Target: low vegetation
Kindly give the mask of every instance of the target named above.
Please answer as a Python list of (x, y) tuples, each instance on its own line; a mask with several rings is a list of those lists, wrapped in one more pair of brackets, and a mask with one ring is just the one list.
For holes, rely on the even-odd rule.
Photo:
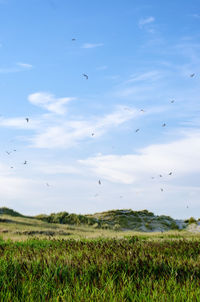
[[(130, 209), (128, 210), (115, 210), (93, 214), (88, 215), (84, 215), (70, 214), (67, 212), (53, 213), (49, 215), (39, 215), (35, 218), (51, 223), (55, 223), (75, 225), (85, 225), (92, 226), (96, 228), (108, 229), (119, 230), (124, 230), (147, 231), (158, 231), (165, 230), (163, 231), (172, 230), (177, 230), (181, 227), (175, 220), (168, 216), (163, 215), (161, 216), (157, 216), (150, 212), (146, 210), (140, 211), (134, 211)], [(181, 228), (183, 228), (187, 225), (182, 221)]]
[[(200, 232), (190, 232), (186, 229), (178, 230), (169, 229), (176, 221), (167, 216), (156, 216), (152, 213), (145, 210), (137, 212), (130, 210), (118, 210), (99, 213), (92, 215), (78, 215), (65, 213), (52, 214), (48, 216), (28, 217), (7, 208), (2, 208), (0, 213), (0, 301), (117, 301), (197, 301), (200, 294), (199, 284), (200, 280)], [(162, 227), (160, 232), (153, 232), (158, 226)], [(193, 224), (191, 219), (186, 224), (190, 228)], [(143, 232), (138, 232), (134, 230), (142, 228)]]
[(132, 236), (122, 239), (70, 240), (40, 240), (32, 239), (24, 242), (0, 241), (0, 301), (7, 301), (117, 301), (197, 301), (200, 296), (200, 241), (180, 239), (174, 241), (166, 237), (164, 241), (150, 241), (138, 236)]

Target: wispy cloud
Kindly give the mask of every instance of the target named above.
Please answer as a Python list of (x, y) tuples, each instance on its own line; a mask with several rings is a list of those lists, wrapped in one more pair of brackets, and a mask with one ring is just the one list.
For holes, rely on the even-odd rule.
[[(12, 73), (21, 72), (23, 71), (32, 69), (33, 67), (32, 65), (27, 63), (18, 62), (14, 65), (16, 66), (1, 68), (0, 69), (0, 73), (5, 73), (3, 74)], [(0, 46), (1, 48), (1, 43)]]
[(130, 79), (126, 82), (129, 83), (144, 81), (156, 81), (160, 79), (163, 75), (160, 71), (156, 70), (152, 70), (154, 71), (143, 72), (145, 73), (135, 74), (131, 75)]
[[(76, 98), (57, 98), (50, 93), (38, 92), (28, 96), (28, 99), (31, 104), (41, 107), (55, 114), (42, 114), (36, 117), (29, 117), (30, 119), (28, 124), (24, 117), (16, 118), (0, 118), (0, 126), (16, 128), (17, 129), (32, 130), (36, 132), (26, 139), (26, 140), (30, 142), (32, 147), (37, 148), (49, 148), (47, 149), (56, 148), (70, 148), (83, 141), (94, 140), (111, 130), (133, 119), (140, 117), (141, 113), (139, 109), (117, 105), (113, 112), (99, 116), (99, 115), (90, 117), (86, 119), (73, 117), (73, 119), (66, 120), (66, 116), (62, 117), (66, 111), (66, 104)], [(62, 116), (58, 119), (57, 114)]]
[(71, 165), (62, 164), (54, 163), (54, 164), (47, 162), (49, 163), (40, 162), (36, 162), (34, 166), (34, 170), (35, 170), (40, 173), (45, 174), (52, 175), (56, 175), (61, 174), (59, 175), (66, 174), (80, 174), (82, 173), (80, 167), (78, 167)]
[(146, 25), (152, 23), (155, 21), (155, 18), (151, 16), (149, 17), (140, 19), (138, 24), (141, 29), (144, 25)]
[(17, 129), (21, 129), (28, 130), (36, 129), (40, 126), (41, 122), (39, 120), (35, 119), (31, 120), (31, 123), (27, 124), (25, 117), (10, 118), (6, 118), (2, 117), (0, 119), (0, 126), (8, 127), (12, 127)]
[(66, 110), (66, 106), (65, 105), (69, 102), (73, 100), (75, 100), (76, 99), (71, 97), (57, 98), (52, 94), (45, 92), (38, 92), (36, 93), (30, 94), (28, 97), (29, 102), (35, 105), (43, 108), (53, 113), (60, 114), (60, 115), (65, 114)]
[[(54, 121), (54, 125), (52, 119), (50, 125), (45, 127), (45, 129), (40, 129), (30, 140), (33, 147), (38, 148), (71, 148), (79, 143), (84, 140), (93, 139), (100, 137), (107, 132), (115, 127), (117, 127), (136, 117), (140, 116), (139, 110), (128, 108), (130, 109), (125, 111), (123, 107), (119, 106), (115, 111), (109, 114), (105, 115), (101, 117), (92, 118), (87, 120), (82, 120), (60, 121)], [(91, 134), (94, 133), (94, 136)]]
[(103, 43), (95, 43), (97, 44), (93, 43), (84, 43), (81, 48), (89, 49), (92, 48), (100, 47), (104, 45)]
[(198, 173), (200, 176), (200, 134), (199, 130), (186, 135), (184, 138), (172, 142), (161, 144), (150, 145), (138, 151), (137, 154), (96, 156), (83, 160), (79, 160), (79, 162), (93, 171), (93, 173), (112, 182), (124, 183), (125, 184), (130, 184), (147, 180), (151, 178), (151, 176), (157, 176), (161, 174), (165, 175), (165, 181), (170, 180), (169, 172), (173, 171), (173, 175), (177, 178), (181, 178), (185, 175), (192, 173)]
[(15, 64), (21, 67), (26, 69), (30, 69), (33, 68), (33, 65), (27, 63), (19, 62)]

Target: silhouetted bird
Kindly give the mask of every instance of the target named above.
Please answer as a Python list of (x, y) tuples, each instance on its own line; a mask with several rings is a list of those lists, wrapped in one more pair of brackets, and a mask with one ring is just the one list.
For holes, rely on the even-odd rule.
[(194, 73), (190, 75), (190, 77), (194, 77), (195, 75), (195, 73)]
[(101, 181), (100, 180), (98, 181), (99, 185), (101, 185)]
[(29, 118), (24, 119), (28, 122), (27, 123), (29, 122)]
[(87, 74), (83, 74), (83, 75), (86, 79), (87, 81), (88, 79), (88, 75)]
[(144, 113), (145, 112), (142, 108), (140, 111)]
[(171, 100), (171, 103), (174, 103), (175, 101), (176, 100)]
[(94, 133), (90, 134), (93, 136), (94, 136)]
[(72, 38), (72, 41), (76, 41), (76, 39), (74, 38)]
[(27, 163), (26, 159), (23, 164), (26, 165)]
[(134, 131), (137, 132), (140, 130), (140, 129), (139, 128)]
[(164, 123), (163, 122), (162, 127), (165, 127), (166, 125), (166, 123)]
[(11, 152), (6, 151), (6, 152), (9, 156)]
[(172, 175), (172, 172), (170, 172), (169, 175)]
[(163, 189), (163, 188), (160, 188), (161, 192), (165, 191)]
[(162, 177), (161, 173), (159, 176), (160, 177)]

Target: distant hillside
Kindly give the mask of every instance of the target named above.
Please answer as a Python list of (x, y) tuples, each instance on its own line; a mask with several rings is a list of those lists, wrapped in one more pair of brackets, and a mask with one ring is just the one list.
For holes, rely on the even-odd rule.
[(185, 221), (181, 220), (176, 220), (168, 216), (163, 215), (159, 216), (155, 215), (147, 210), (139, 211), (134, 211), (130, 209), (112, 210), (104, 212), (92, 214), (85, 215), (71, 214), (67, 212), (51, 213), (53, 214), (47, 215), (43, 214), (32, 217), (25, 216), (11, 209), (3, 207), (5, 208), (0, 208), (0, 214), (8, 215), (18, 217), (28, 218), (37, 219), (49, 223), (53, 223), (80, 226), (80, 225), (91, 226), (94, 228), (98, 228), (116, 230), (124, 231), (128, 230), (132, 230), (146, 232), (164, 231), (173, 230), (177, 230), (185, 228), (191, 223), (195, 223), (195, 219), (191, 218)]
[(17, 212), (12, 209), (10, 209), (6, 207), (1, 207), (0, 210), (0, 214), (8, 215), (16, 217), (23, 217), (25, 216)]
[(187, 224), (180, 220), (175, 220), (168, 216), (157, 216), (150, 212), (146, 210), (140, 211), (134, 211), (130, 209), (126, 210), (114, 210), (98, 213), (88, 215), (84, 215), (70, 214), (66, 212), (54, 213), (47, 215), (39, 215), (35, 218), (48, 222), (53, 223), (57, 223), (79, 225), (84, 224), (92, 226), (96, 228), (112, 229), (117, 230), (126, 230), (147, 231), (145, 232), (154, 231), (161, 231), (176, 230), (184, 228)]

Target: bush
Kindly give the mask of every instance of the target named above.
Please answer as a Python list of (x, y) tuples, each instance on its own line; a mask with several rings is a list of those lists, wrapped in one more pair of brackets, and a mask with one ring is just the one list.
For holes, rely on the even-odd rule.
[(197, 224), (197, 222), (195, 218), (193, 217), (192, 217), (188, 219), (183, 222), (190, 224), (194, 223)]

